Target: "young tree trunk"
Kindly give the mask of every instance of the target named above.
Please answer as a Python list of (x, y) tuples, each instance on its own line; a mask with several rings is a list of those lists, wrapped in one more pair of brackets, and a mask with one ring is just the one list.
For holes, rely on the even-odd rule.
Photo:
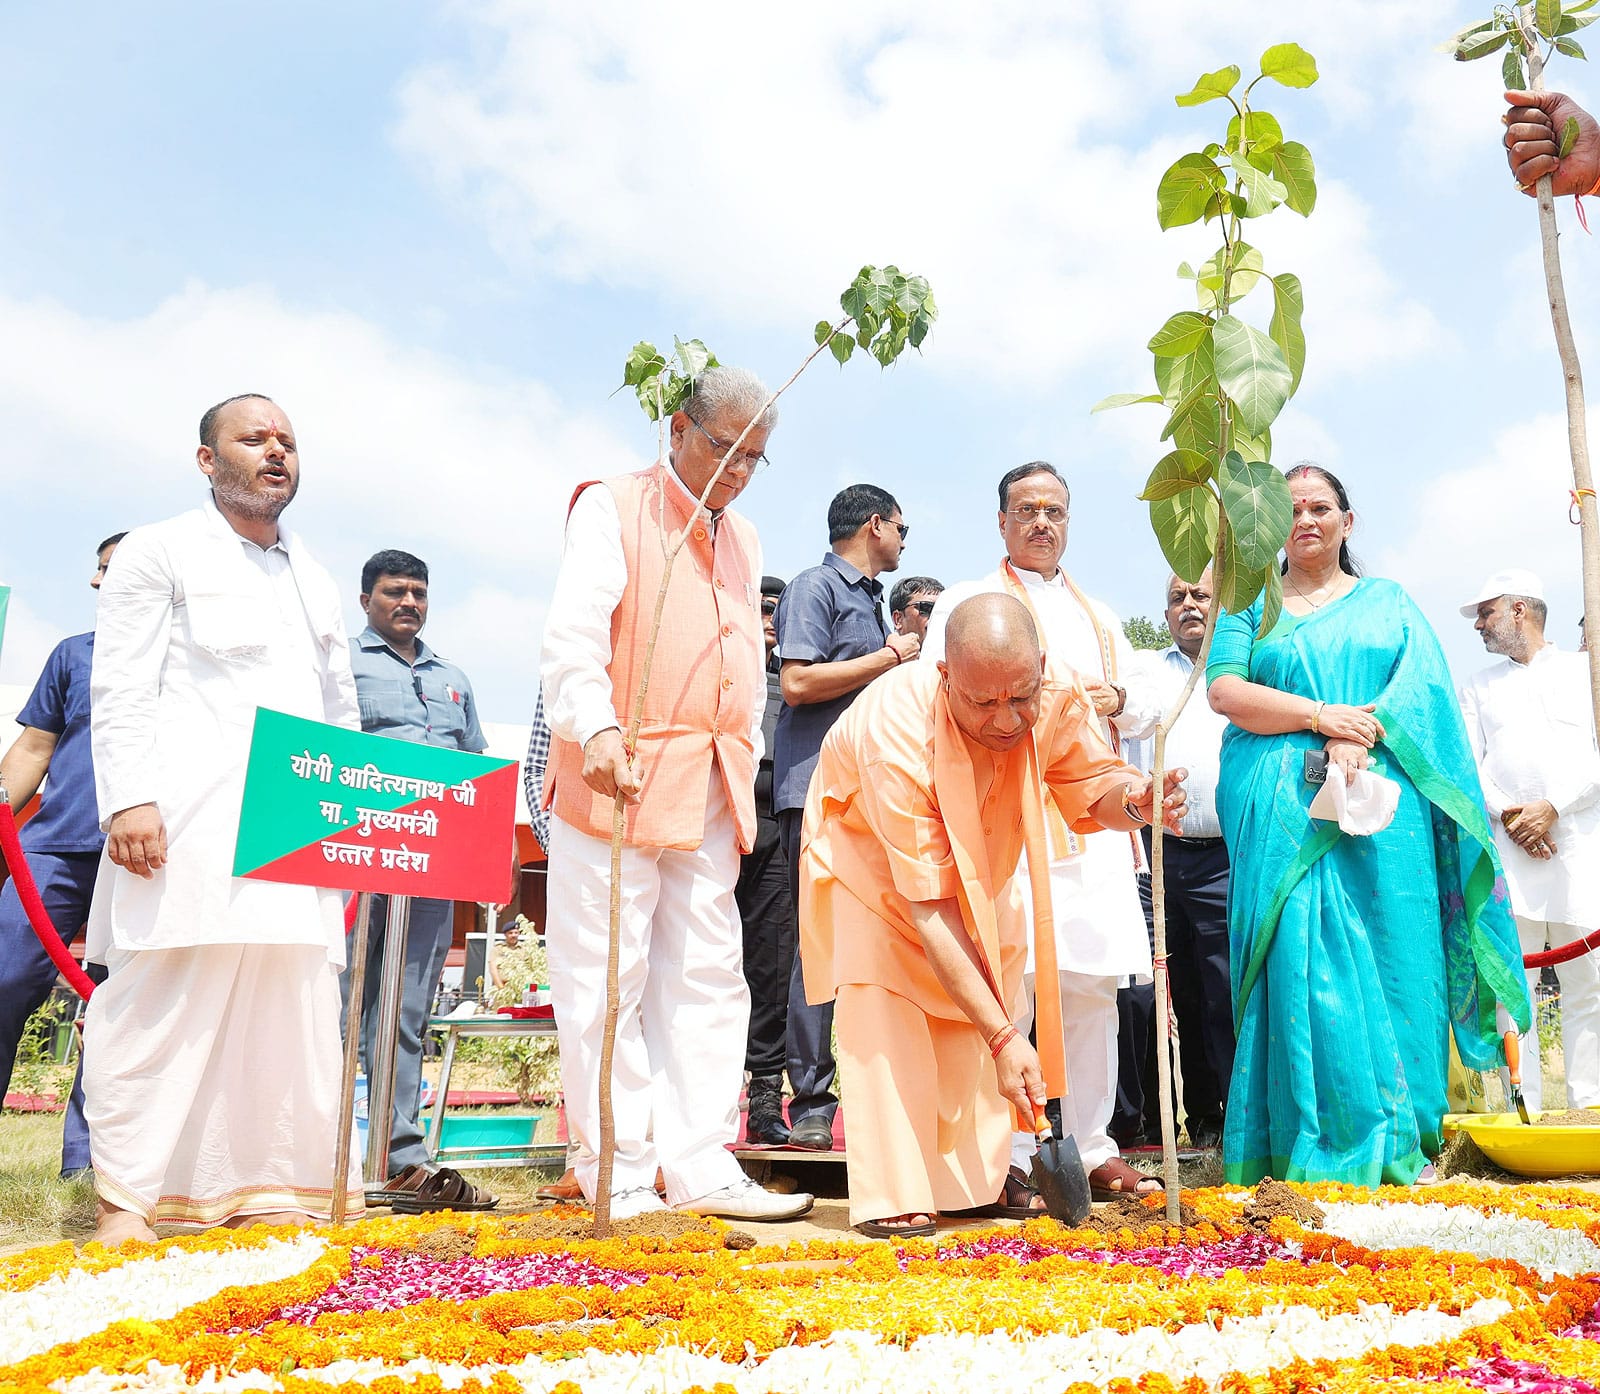
[[(1588, 650), (1592, 706), (1600, 724), (1600, 644), (1593, 632), (1593, 621), (1600, 612), (1600, 521), (1587, 447), (1586, 409), (1582, 377), (1563, 284), (1551, 176), (1542, 176), (1536, 186), (1543, 266), (1552, 323), (1563, 373), (1575, 506), (1579, 513), (1585, 635), (1591, 637)], [(1543, 61), (1535, 35), (1528, 51), (1530, 90), (1544, 92)]]
[[(1151, 876), (1153, 939), (1153, 979), (1157, 1019), (1158, 1089), (1162, 1142), (1162, 1169), (1168, 1223), (1180, 1223), (1180, 1195), (1171, 1058), (1171, 1020), (1165, 915), (1164, 856), (1165, 829), (1162, 815), (1167, 737), (1192, 696), (1207, 664), (1220, 602), (1214, 595), (1208, 612), (1205, 633), (1192, 670), (1175, 703), (1158, 721), (1154, 745), (1152, 777), (1155, 791), (1153, 806)], [(1218, 550), (1212, 558), (1213, 574), (1220, 568), (1222, 524), (1219, 516)]]

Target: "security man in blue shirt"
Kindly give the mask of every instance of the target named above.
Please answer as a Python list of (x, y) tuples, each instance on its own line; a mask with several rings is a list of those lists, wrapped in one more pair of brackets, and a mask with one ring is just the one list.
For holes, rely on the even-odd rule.
[[(780, 840), (789, 869), (791, 894), (798, 897), (800, 834), (808, 787), (826, 734), (868, 682), (920, 653), (920, 638), (914, 634), (890, 632), (881, 609), (883, 587), (877, 576), (898, 569), (909, 528), (893, 495), (872, 484), (854, 484), (836, 494), (827, 510), (830, 548), (819, 565), (802, 570), (783, 592), (775, 615), (783, 707), (778, 713), (774, 738), (774, 805)], [(806, 999), (799, 954), (793, 957), (786, 1025), (786, 1069), (793, 1092), (789, 1110), (789, 1145), (815, 1151), (831, 1150), (838, 1099), (832, 1089), (836, 1068), (831, 1046), (833, 1004), (810, 1004)]]
[[(90, 742), (90, 678), (94, 634), (88, 631), (65, 639), (53, 650), (27, 702), (16, 718), (23, 730), (0, 763), (12, 810), (19, 813), (45, 782), (40, 811), (21, 829), (20, 840), (46, 911), (63, 944), (70, 944), (86, 921), (105, 837), (100, 827)], [(31, 927), (10, 879), (0, 891), (0, 1100), (6, 1094), (26, 1021), (48, 997), (58, 973)], [(84, 1120), (81, 1060), (65, 1116), (61, 1171), (65, 1179), (91, 1170), (89, 1134)], [(98, 590), (114, 551), (125, 534), (117, 533), (100, 543), (91, 586)], [(105, 970), (91, 965), (90, 976), (99, 979)]]
[[(370, 734), (478, 753), (486, 746), (469, 680), (461, 669), (436, 655), (419, 637), (428, 616), (428, 568), (422, 560), (402, 550), (383, 550), (370, 557), (362, 571), (360, 602), (369, 623), (350, 644), (362, 729)], [(424, 1032), (453, 936), (453, 901), (419, 898), (412, 900), (400, 1010), (387, 1192), (414, 1192), (429, 1173), (419, 1114)], [(371, 1044), (377, 1021), (388, 897), (373, 895), (367, 969), (361, 1017), (362, 1057), (370, 1073)], [(342, 987), (348, 1000), (348, 969)]]

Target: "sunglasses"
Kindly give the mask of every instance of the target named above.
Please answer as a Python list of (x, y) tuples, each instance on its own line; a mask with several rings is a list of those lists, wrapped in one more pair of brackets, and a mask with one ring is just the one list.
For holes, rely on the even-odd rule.
[(761, 613), (764, 615), (771, 615), (775, 614), (777, 607), (777, 601), (774, 599), (764, 599), (761, 604)]
[(930, 616), (937, 602), (933, 600), (919, 600), (911, 603), (907, 608), (916, 611), (925, 618)]

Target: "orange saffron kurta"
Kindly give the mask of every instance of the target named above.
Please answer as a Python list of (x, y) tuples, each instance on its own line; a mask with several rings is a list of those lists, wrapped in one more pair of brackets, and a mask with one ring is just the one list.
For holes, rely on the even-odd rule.
[(1015, 883), (1025, 820), (1034, 823), (1042, 782), (1069, 825), (1093, 831), (1087, 810), (1101, 797), (1143, 777), (1109, 751), (1071, 669), (1047, 661), (1039, 716), (1030, 741), (1003, 755), (990, 752), (964, 736), (952, 719), (935, 664), (909, 664), (878, 679), (861, 694), (828, 734), (808, 794), (801, 856), (800, 939), (808, 999), (815, 1002), (837, 997), (836, 1019), (848, 1106), (852, 1221), (965, 1208), (994, 1201), (1006, 1172), (1012, 1122), (981, 1034), (936, 980), (911, 917), (911, 904), (948, 901), (988, 967), (1009, 1012), (1020, 988), (1027, 943), (1020, 891)]

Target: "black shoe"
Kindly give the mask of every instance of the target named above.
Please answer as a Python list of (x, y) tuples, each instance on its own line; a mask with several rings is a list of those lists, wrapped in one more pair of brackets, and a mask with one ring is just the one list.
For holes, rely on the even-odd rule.
[(92, 1185), (96, 1176), (92, 1166), (83, 1166), (75, 1168), (63, 1168), (59, 1174), (59, 1178), (63, 1183), (74, 1184), (81, 1182), (86, 1182)]
[(1205, 1120), (1187, 1123), (1187, 1129), (1192, 1146), (1201, 1150), (1214, 1150), (1220, 1147), (1222, 1136), (1222, 1124), (1220, 1120)]
[(746, 1137), (748, 1141), (772, 1145), (785, 1145), (789, 1142), (790, 1130), (784, 1119), (782, 1108), (781, 1076), (752, 1076), (748, 1088), (748, 1109), (746, 1125)]
[(831, 1119), (819, 1115), (809, 1115), (790, 1127), (789, 1146), (807, 1150), (831, 1151), (834, 1145)]

